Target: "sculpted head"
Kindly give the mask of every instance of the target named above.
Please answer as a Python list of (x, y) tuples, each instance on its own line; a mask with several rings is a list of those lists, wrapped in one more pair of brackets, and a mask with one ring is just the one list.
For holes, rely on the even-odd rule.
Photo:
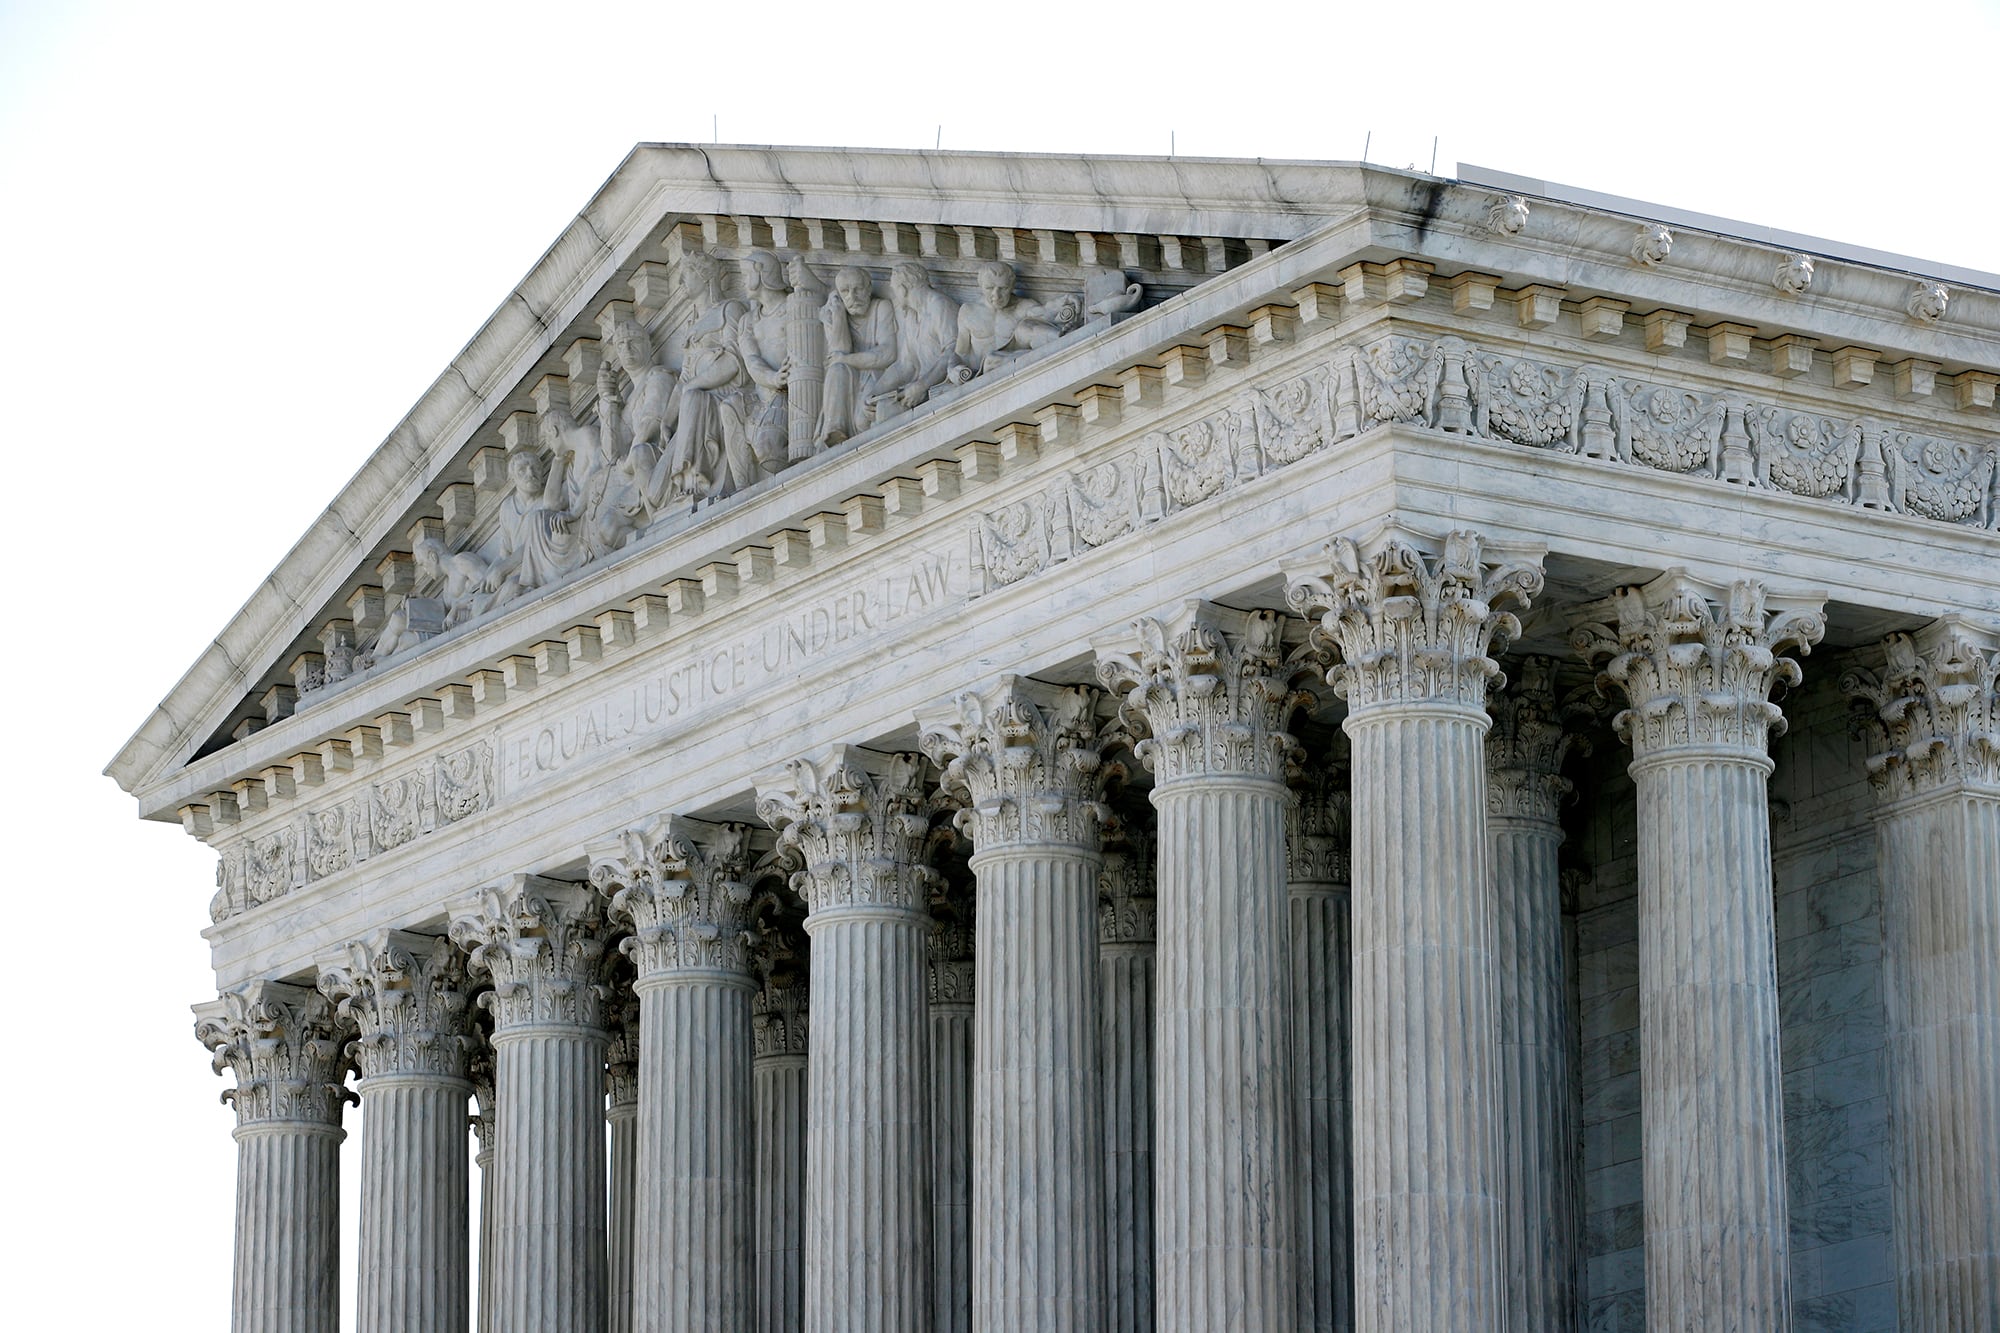
[(981, 264), (978, 270), (977, 278), (980, 291), (987, 303), (996, 309), (1004, 309), (1012, 303), (1016, 274), (1012, 266), (1003, 261), (994, 260)]
[(842, 306), (850, 316), (858, 318), (865, 315), (872, 297), (872, 279), (867, 270), (857, 266), (845, 266), (835, 274), (834, 287)]
[(509, 455), (507, 464), (508, 476), (518, 490), (524, 492), (539, 491), (546, 482), (546, 467), (538, 451), (527, 448), (517, 448)]
[(413, 549), (413, 560), (419, 577), (427, 580), (441, 577), (448, 551), (442, 540), (433, 536), (427, 536), (418, 540)]
[(896, 265), (892, 272), (892, 288), (901, 304), (909, 304), (915, 300), (917, 293), (931, 288), (930, 273), (921, 265), (911, 260)]
[(627, 374), (636, 378), (640, 372), (653, 364), (653, 351), (649, 335), (634, 319), (625, 318), (617, 320), (612, 335), (612, 346), (615, 357)]
[(777, 293), (788, 291), (783, 266), (775, 255), (766, 250), (752, 250), (742, 260), (742, 274), (746, 292), (753, 294), (761, 289)]

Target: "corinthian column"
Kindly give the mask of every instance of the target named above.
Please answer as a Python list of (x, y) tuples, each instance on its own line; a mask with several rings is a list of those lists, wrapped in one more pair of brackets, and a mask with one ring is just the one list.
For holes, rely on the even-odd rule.
[(814, 1035), (808, 1065), (805, 1302), (808, 1333), (888, 1333), (928, 1329), (933, 1318), (929, 1032), (926, 997), (930, 891), (938, 876), (924, 863), (930, 830), (921, 756), (839, 748), (817, 763), (794, 761), (783, 780), (760, 784), (759, 815), (780, 831), (781, 844), (804, 863), (792, 883), (809, 908), (805, 927), (812, 940), (810, 996)]
[(635, 1233), (643, 1240), (633, 1263), (633, 1325), (650, 1333), (739, 1333), (750, 1328), (754, 1303), (751, 996), (756, 987), (749, 961), (751, 830), (746, 824), (707, 824), (671, 814), (648, 821), (589, 851), (591, 881), (610, 901), (610, 913), (634, 931), (622, 947), (634, 964), (642, 1014)]
[(196, 1036), (212, 1053), (215, 1070), (231, 1069), (237, 1085), (222, 1095), (236, 1109), (238, 1156), (231, 1333), (337, 1333), (339, 1285), (338, 1147), (342, 1139), (346, 1035), (325, 998), (308, 988), (260, 980), (222, 994), (218, 1000), (196, 1006)]
[(607, 1328), (606, 1183), (603, 1111), (606, 1044), (600, 984), (606, 940), (602, 909), (590, 887), (520, 874), (481, 892), (452, 915), (451, 938), (469, 951), (471, 971), (490, 976), (494, 988), (480, 998), (492, 1015), (497, 1121), (492, 1273), (493, 1333), (602, 1333)]
[(1631, 703), (1613, 725), (1634, 750), (1631, 772), (1637, 785), (1640, 1043), (1648, 1327), (1658, 1333), (1695, 1329), (1789, 1329), (1788, 1228), (1767, 784), (1767, 737), (1784, 722), (1770, 692), (1800, 680), (1800, 668), (1780, 650), (1808, 651), (1825, 630), (1820, 598), (1768, 598), (1761, 585), (1744, 580), (1725, 590), (1672, 570), (1643, 587), (1622, 588), (1596, 609), (1606, 622), (1580, 626), (1572, 642)]
[(1301, 1146), (1299, 1320), (1303, 1330), (1350, 1330), (1353, 1321), (1352, 1186), (1349, 1073), (1350, 888), (1348, 768), (1344, 744), (1336, 740), (1333, 751), (1300, 770), (1286, 824), (1286, 853), (1290, 908), (1290, 981), (1294, 1015), (1293, 1046)]
[(606, 1120), (609, 1128), (607, 1261), (608, 1265), (608, 1299), (607, 1326), (610, 1333), (632, 1333), (637, 1163), (637, 1134), (641, 1031), (639, 998), (620, 981), (607, 1002), (606, 1016), (611, 1038), (606, 1057)]
[(1102, 1009), (1109, 1333), (1149, 1333), (1155, 1327), (1153, 1161), (1156, 909), (1152, 821), (1117, 818), (1108, 825), (1099, 889), (1099, 972)]
[(1291, 604), (1319, 618), (1314, 638), (1340, 655), (1326, 678), (1347, 702), (1352, 769), (1352, 1055), (1355, 1320), (1357, 1329), (1479, 1333), (1503, 1327), (1494, 925), (1489, 876), (1484, 741), (1487, 684), (1499, 671), (1489, 652), (1520, 630), (1507, 605), (1524, 606), (1542, 585), (1537, 553), (1487, 551), (1476, 533), (1453, 532), (1436, 547), (1392, 530), (1361, 546), (1343, 537), (1328, 544), (1317, 572), (1292, 580)]
[(794, 941), (791, 926), (767, 930), (760, 938), (755, 960), (763, 982), (752, 998), (755, 1206), (755, 1326), (759, 1333), (796, 1333), (804, 1328), (804, 1270), (807, 1083), (809, 1050), (808, 978), (803, 966), (803, 940)]
[(476, 1036), (459, 951), (446, 939), (389, 931), (350, 945), (343, 958), (321, 968), (320, 989), (361, 1033), (353, 1048), (360, 1071), (363, 1141), (356, 1327), (359, 1333), (466, 1333), (469, 1323), (469, 1191), (466, 1116), (471, 1091), (466, 1060)]
[(1166, 1332), (1241, 1328), (1287, 1333), (1297, 1327), (1297, 1146), (1284, 842), (1285, 768), (1298, 746), (1284, 729), (1293, 710), (1309, 697), (1291, 688), (1275, 612), (1240, 614), (1189, 602), (1167, 625), (1148, 618), (1135, 623), (1138, 641), (1130, 651), (1100, 650), (1099, 676), (1123, 694), (1121, 714), (1128, 727), (1146, 736), (1135, 748), (1157, 781), (1151, 798), (1158, 814), (1155, 1201), (1155, 1288), (1157, 1327)]
[(1572, 788), (1559, 769), (1575, 738), (1565, 727), (1556, 695), (1555, 661), (1529, 656), (1513, 689), (1488, 697), (1493, 726), (1486, 739), (1489, 827), (1497, 924), (1500, 1151), (1499, 1195), (1504, 1237), (1506, 1327), (1528, 1333), (1569, 1333), (1576, 1325), (1576, 1271), (1579, 1218), (1575, 1193), (1576, 1126), (1572, 1123), (1571, 1013), (1565, 947), (1559, 804)]
[(1877, 825), (1883, 881), (1885, 994), (1889, 1046), (1891, 1183), (1900, 1326), (1909, 1333), (1993, 1333), (2000, 1328), (2000, 633), (1954, 618), (1888, 641), (1884, 673), (1853, 672), (1841, 683), (1863, 706), (1874, 750), (1867, 764), (1878, 799)]
[(971, 833), (981, 929), (977, 933), (973, 1113), (972, 1307), (977, 1330), (1100, 1330), (1105, 1321), (1104, 1178), (1097, 932), (1102, 766), (1095, 742), (1094, 689), (1052, 687), (1008, 675), (989, 691), (959, 695), (951, 720), (933, 718), (925, 727), (921, 745), (942, 770), (944, 792), (967, 803), (960, 825)]
[(936, 1333), (969, 1333), (972, 1323), (973, 1084), (974, 1080), (975, 907), (969, 894), (935, 907), (929, 959), (929, 1007), (931, 1031), (932, 1115)]

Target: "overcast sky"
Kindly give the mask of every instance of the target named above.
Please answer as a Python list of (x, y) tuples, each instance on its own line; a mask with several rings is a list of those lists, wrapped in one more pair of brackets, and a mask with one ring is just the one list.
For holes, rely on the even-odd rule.
[[(686, 140), (914, 147), (1357, 159), (1421, 168), (1470, 163), (1988, 271), (2000, 270), (1990, 61), (1997, 4), (1345, 5), (978, 6), (582, 4), (569, 6), (0, 3), (0, 360), (22, 394), (3, 437), (25, 476), (5, 540), (21, 589), (4, 682), (17, 719), (9, 758), (14, 1046), (8, 1079), (4, 1323), (13, 1328), (221, 1329), (227, 1320), (234, 1144), (186, 1006), (214, 994), (202, 938), (215, 857), (175, 827), (141, 824), (101, 767), (636, 142)], [(359, 1117), (353, 1117), (345, 1179), (358, 1178)]]

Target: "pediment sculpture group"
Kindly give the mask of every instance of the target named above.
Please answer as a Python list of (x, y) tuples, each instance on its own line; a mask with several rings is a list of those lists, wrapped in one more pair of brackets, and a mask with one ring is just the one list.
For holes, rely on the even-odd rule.
[(680, 282), (694, 309), (678, 347), (660, 356), (648, 331), (630, 314), (618, 313), (609, 334), (610, 352), (597, 370), (597, 417), (586, 422), (559, 404), (540, 415), (540, 449), (517, 445), (506, 459), (507, 488), (493, 532), (479, 548), (454, 551), (439, 537), (424, 537), (413, 548), (418, 587), (431, 590), (391, 610), (375, 643), (357, 646), (349, 663), (327, 658), (328, 683), (519, 598), (633, 542), (659, 518), (726, 498), (981, 376), (995, 374), (1069, 333), (1131, 312), (1144, 292), (1119, 269), (1092, 270), (1081, 291), (1045, 303), (1018, 294), (1016, 269), (1000, 259), (978, 264), (976, 297), (963, 303), (935, 286), (930, 270), (912, 259), (893, 265), (885, 298), (868, 267), (848, 264), (825, 278), (802, 257), (755, 249), (739, 260), (742, 296), (725, 294), (725, 261), (705, 251), (689, 251), (680, 260)]

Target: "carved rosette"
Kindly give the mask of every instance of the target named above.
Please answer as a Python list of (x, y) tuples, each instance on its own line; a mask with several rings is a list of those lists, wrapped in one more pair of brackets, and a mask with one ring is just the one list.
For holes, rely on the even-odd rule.
[(470, 973), (491, 977), (493, 989), (480, 997), (480, 1003), (492, 1013), (497, 1031), (542, 1025), (604, 1028), (604, 988), (600, 981), (607, 940), (605, 917), (597, 895), (587, 886), (522, 875), (480, 891), (476, 899), (455, 911), (450, 927), (451, 939), (468, 952)]
[(933, 805), (925, 786), (923, 756), (913, 753), (881, 754), (843, 745), (818, 762), (798, 760), (787, 766), (785, 781), (760, 792), (758, 815), (779, 832), (779, 853), (795, 855), (803, 867), (791, 875), (790, 885), (813, 914), (846, 907), (876, 907), (924, 913), (940, 877), (927, 863)]
[(664, 972), (686, 969), (717, 969), (749, 975), (749, 947), (754, 894), (749, 878), (753, 859), (750, 825), (739, 823), (712, 824), (668, 814), (627, 829), (616, 840), (589, 849), (591, 883), (608, 899), (611, 919), (631, 925), (633, 933), (620, 947), (633, 962), (642, 981)]
[(1849, 696), (1872, 750), (1866, 764), (1877, 797), (1886, 803), (1964, 787), (2000, 794), (2000, 632), (1983, 630), (1955, 617), (1937, 622), (1914, 635), (1894, 633), (1885, 642), (1886, 664), (1880, 673), (1858, 668), (1842, 676), (1841, 687)]
[(639, 1069), (641, 1054), (640, 1029), (640, 1005), (637, 994), (628, 989), (614, 988), (605, 1005), (607, 1026), (612, 1036), (606, 1054), (606, 1088), (608, 1103), (613, 1110), (636, 1105), (639, 1095)]
[(1327, 756), (1297, 768), (1292, 781), (1293, 799), (1286, 812), (1287, 879), (1291, 883), (1346, 884), (1350, 883), (1350, 789), (1345, 737), (1338, 737)]
[(460, 953), (449, 939), (384, 930), (369, 940), (351, 942), (342, 961), (322, 968), (318, 988), (336, 1006), (338, 1015), (359, 1029), (350, 1049), (363, 1079), (416, 1075), (447, 1079), (466, 1079), (468, 1053), (477, 1042), (467, 974)]
[(1599, 686), (1618, 684), (1630, 704), (1614, 718), (1614, 728), (1639, 760), (1664, 749), (1686, 747), (1737, 749), (1764, 755), (1770, 736), (1782, 734), (1786, 723), (1770, 696), (1775, 687), (1796, 685), (1803, 677), (1797, 661), (1778, 655), (1789, 648), (1805, 655), (1826, 631), (1822, 597), (1772, 597), (1760, 582), (1741, 579), (1726, 589), (1694, 579), (1683, 570), (1674, 568), (1642, 587), (1622, 587), (1595, 610), (1615, 613), (1615, 622), (1584, 623), (1572, 633), (1571, 643), (1589, 664), (1600, 665)]
[(982, 852), (1006, 845), (1053, 844), (1096, 850), (1100, 841), (1100, 825), (1106, 811), (1101, 799), (1105, 780), (1116, 768), (1104, 764), (1097, 740), (1095, 712), (1099, 692), (1087, 686), (1055, 687), (1009, 675), (988, 691), (961, 693), (954, 702), (955, 719), (926, 726), (920, 742), (922, 750), (941, 769), (941, 789), (947, 797), (965, 802), (953, 821)]
[(1103, 862), (1099, 875), (1099, 939), (1101, 945), (1134, 944), (1152, 945), (1157, 938), (1157, 905), (1154, 860), (1154, 831), (1150, 821), (1142, 822), (1116, 816), (1106, 827)]
[(1519, 621), (1508, 606), (1524, 610), (1544, 585), (1539, 553), (1489, 547), (1477, 533), (1461, 530), (1444, 536), (1440, 554), (1428, 554), (1414, 537), (1393, 530), (1369, 541), (1367, 549), (1345, 537), (1329, 540), (1323, 551), (1324, 574), (1293, 575), (1288, 585), (1288, 604), (1315, 623), (1312, 642), (1339, 655), (1326, 678), (1354, 713), (1380, 707), (1426, 705), (1484, 709), (1489, 685), (1501, 677), (1492, 653), (1520, 635)]
[(234, 1074), (236, 1085), (222, 1094), (223, 1103), (235, 1106), (239, 1128), (270, 1122), (303, 1122), (338, 1128), (343, 1103), (355, 1098), (343, 1083), (349, 1064), (347, 1049), (350, 1033), (327, 998), (307, 987), (259, 980), (221, 994), (217, 1002), (200, 1007), (194, 1035), (212, 1054), (212, 1066), (219, 1075), (226, 1067)]
[(1280, 781), (1293, 761), (1299, 745), (1286, 728), (1293, 712), (1313, 700), (1299, 685), (1302, 675), (1285, 658), (1279, 612), (1250, 611), (1233, 632), (1222, 628), (1223, 611), (1192, 602), (1167, 623), (1144, 617), (1133, 622), (1137, 650), (1100, 652), (1099, 679), (1120, 695), (1119, 722), (1136, 739), (1134, 754), (1162, 782), (1239, 775)]
[(1560, 804), (1574, 788), (1560, 771), (1572, 748), (1587, 754), (1589, 741), (1568, 728), (1567, 710), (1556, 694), (1556, 660), (1541, 656), (1524, 657), (1517, 680), (1508, 688), (1489, 694), (1488, 708), (1493, 722), (1485, 740), (1488, 814), (1496, 817), (1525, 819), (1550, 824), (1558, 823)]

